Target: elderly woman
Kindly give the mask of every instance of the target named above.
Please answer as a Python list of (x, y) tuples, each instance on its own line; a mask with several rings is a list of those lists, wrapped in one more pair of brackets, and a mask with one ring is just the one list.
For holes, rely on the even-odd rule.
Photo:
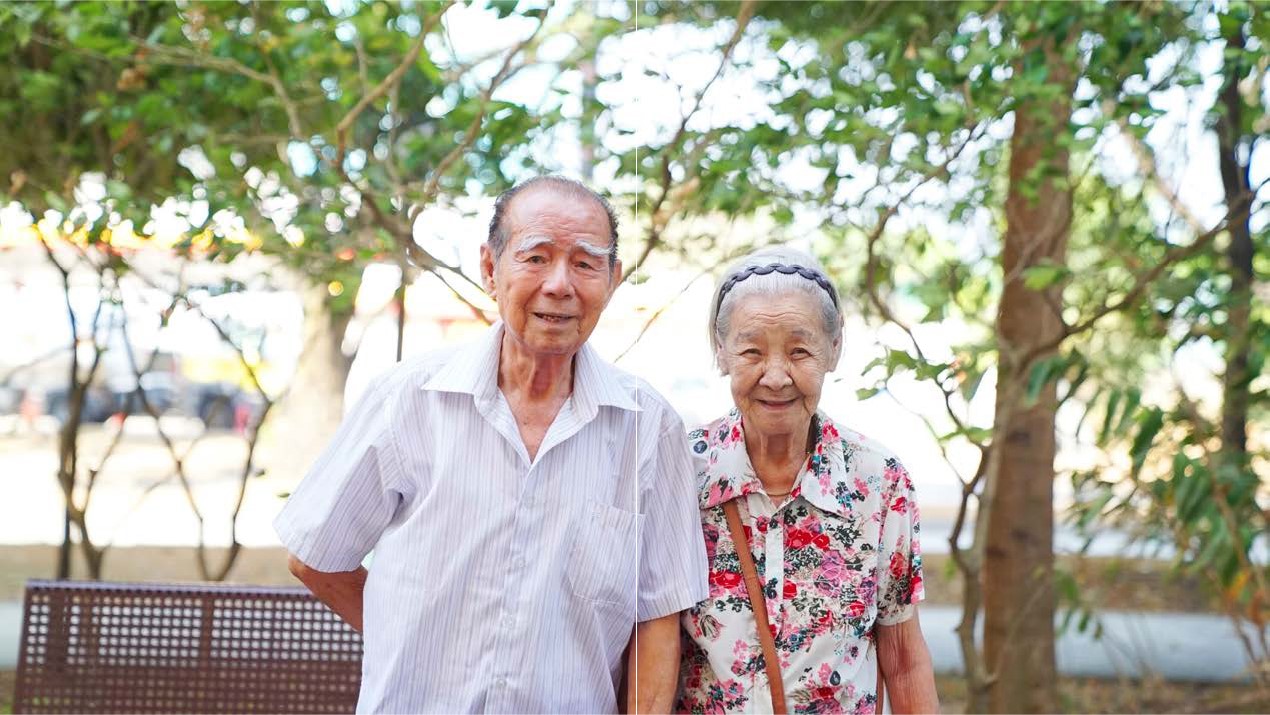
[(916, 604), (923, 597), (916, 503), (910, 478), (898, 460), (877, 442), (838, 424), (818, 409), (824, 377), (838, 364), (843, 324), (838, 293), (815, 259), (799, 251), (781, 248), (759, 250), (730, 267), (715, 292), (709, 335), (720, 369), (730, 378), (735, 410), (689, 434), (698, 463), (699, 502), (710, 569), (710, 597), (683, 614), (684, 645), (677, 710), (691, 712), (879, 713), (879, 672), (894, 712), (935, 712), (938, 708), (930, 657), (918, 623)]

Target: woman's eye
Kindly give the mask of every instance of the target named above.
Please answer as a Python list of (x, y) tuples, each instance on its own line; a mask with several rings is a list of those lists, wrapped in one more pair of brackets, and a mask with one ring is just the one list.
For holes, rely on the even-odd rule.
[(792, 355), (801, 357), (810, 355), (810, 352), (804, 348), (796, 348), (791, 351)]
[(740, 355), (747, 356), (758, 356), (762, 353), (756, 348), (749, 348), (742, 351)]

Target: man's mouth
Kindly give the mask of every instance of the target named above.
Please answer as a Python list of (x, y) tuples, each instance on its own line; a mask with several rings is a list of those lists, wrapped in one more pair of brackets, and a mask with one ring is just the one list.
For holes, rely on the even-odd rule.
[(533, 312), (532, 314), (539, 319), (549, 323), (554, 323), (558, 324), (567, 322), (574, 318), (571, 315), (545, 312)]

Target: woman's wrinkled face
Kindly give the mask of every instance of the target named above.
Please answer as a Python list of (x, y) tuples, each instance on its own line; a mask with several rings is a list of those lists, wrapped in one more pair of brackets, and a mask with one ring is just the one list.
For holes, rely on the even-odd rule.
[(825, 332), (820, 302), (813, 296), (799, 290), (778, 295), (749, 295), (736, 298), (732, 308), (729, 331), (720, 341), (719, 364), (731, 380), (732, 396), (743, 417), (747, 436), (754, 430), (763, 435), (795, 434), (806, 429), (817, 408), (825, 375), (836, 367), (840, 345)]

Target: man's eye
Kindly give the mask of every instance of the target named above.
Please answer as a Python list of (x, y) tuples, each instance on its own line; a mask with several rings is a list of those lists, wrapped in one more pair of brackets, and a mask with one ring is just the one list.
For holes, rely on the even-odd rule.
[(530, 255), (525, 261), (532, 264), (546, 264), (546, 258), (541, 255)]
[(577, 266), (585, 270), (594, 270), (594, 267), (592, 263), (588, 261), (578, 261)]

